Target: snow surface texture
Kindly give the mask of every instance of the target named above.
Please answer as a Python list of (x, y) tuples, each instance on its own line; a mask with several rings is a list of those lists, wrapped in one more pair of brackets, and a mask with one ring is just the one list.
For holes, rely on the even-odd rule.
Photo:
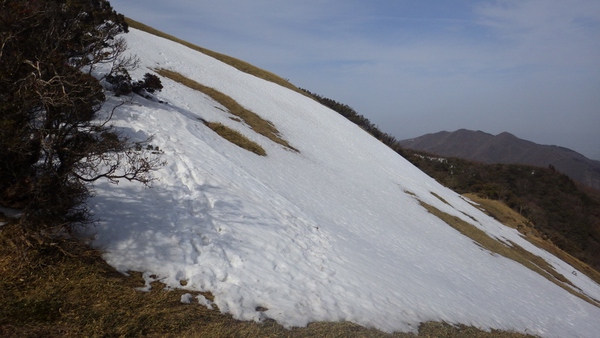
[[(115, 186), (103, 181), (97, 187), (97, 196), (89, 201), (101, 223), (91, 230), (96, 245), (105, 250), (105, 260), (120, 271), (142, 271), (149, 282), (153, 275), (169, 287), (211, 292), (219, 309), (243, 320), (273, 319), (286, 326), (303, 326), (312, 321), (348, 321), (387, 331), (415, 331), (422, 321), (440, 321), (523, 332), (552, 337), (596, 336), (600, 330), (600, 309), (576, 297), (518, 263), (486, 251), (424, 209), (418, 199), (478, 227), (497, 239), (509, 240), (548, 260), (556, 269), (589, 296), (600, 300), (600, 287), (581, 273), (574, 276), (572, 267), (523, 240), (515, 230), (504, 227), (431, 178), (343, 117), (302, 95), (237, 70), (214, 59), (172, 42), (133, 29), (125, 36), (131, 52), (139, 56), (143, 66), (133, 74), (137, 78), (157, 67), (170, 69), (227, 94), (252, 111), (273, 123), (299, 154), (270, 141), (222, 111), (223, 107), (207, 96), (165, 78), (159, 98), (168, 104), (157, 103), (137, 96), (116, 111), (115, 126), (137, 141), (153, 134), (152, 144), (160, 147), (168, 164), (155, 174), (159, 179), (150, 190), (124, 181)], [(261, 145), (268, 153), (263, 158), (227, 142), (204, 125), (199, 119), (224, 123)], [(117, 104), (121, 98), (111, 98), (106, 107)], [(430, 193), (440, 195), (448, 205)], [(197, 301), (210, 306), (204, 298)]]

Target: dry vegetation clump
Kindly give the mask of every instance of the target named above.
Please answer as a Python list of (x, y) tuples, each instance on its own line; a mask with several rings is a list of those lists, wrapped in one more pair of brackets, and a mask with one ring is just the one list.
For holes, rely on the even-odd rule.
[(212, 57), (241, 71), (255, 76), (264, 80), (272, 82), (284, 87), (292, 90), (309, 97), (312, 97), (286, 80), (272, 73), (254, 66), (244, 61), (219, 53), (206, 49), (170, 35), (155, 29), (144, 24), (126, 17), (126, 21), (130, 27), (173, 41), (192, 49)]
[(281, 138), (278, 131), (272, 123), (262, 118), (255, 113), (243, 107), (239, 103), (229, 96), (211, 87), (205, 86), (177, 72), (161, 68), (155, 70), (158, 74), (184, 85), (190, 88), (201, 92), (207, 95), (222, 105), (232, 114), (240, 118), (257, 133), (266, 137), (274, 142), (284, 146), (289, 149), (296, 151), (287, 141)]
[(462, 234), (470, 238), (478, 245), (492, 253), (498, 254), (515, 261), (523, 265), (529, 269), (539, 274), (550, 281), (572, 294), (595, 306), (600, 307), (600, 301), (592, 298), (582, 293), (566, 278), (555, 270), (552, 265), (539, 256), (535, 255), (512, 242), (504, 243), (491, 237), (486, 233), (473, 225), (457, 217), (444, 212), (431, 205), (419, 200), (419, 202), (427, 211), (436, 216), (458, 231)]
[(220, 123), (214, 122), (206, 122), (205, 124), (223, 138), (240, 147), (261, 156), (266, 156), (266, 151), (258, 144), (252, 141), (242, 134)]

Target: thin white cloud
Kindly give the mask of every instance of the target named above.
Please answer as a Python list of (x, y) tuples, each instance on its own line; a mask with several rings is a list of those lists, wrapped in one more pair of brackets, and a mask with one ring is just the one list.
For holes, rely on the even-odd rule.
[(600, 3), (595, 0), (566, 1), (562, 0), (530, 0), (526, 1), (504, 0), (503, 1), (489, 2), (476, 7), (480, 24), (492, 28), (497, 39), (507, 42), (506, 46), (515, 50), (515, 56), (532, 63), (541, 63), (550, 66), (573, 67), (580, 67), (599, 66), (600, 42), (598, 38), (600, 31)]

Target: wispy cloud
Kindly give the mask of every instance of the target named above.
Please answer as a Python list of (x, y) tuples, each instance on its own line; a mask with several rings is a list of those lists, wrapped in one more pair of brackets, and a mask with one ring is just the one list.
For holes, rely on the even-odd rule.
[(544, 65), (550, 67), (600, 67), (600, 41), (598, 37), (600, 33), (600, 4), (593, 0), (568, 1), (552, 0), (533, 0), (525, 1), (505, 0), (492, 3), (482, 4), (476, 7), (479, 24), (490, 28), (499, 42), (504, 42), (506, 47), (514, 50), (512, 57), (520, 61)]

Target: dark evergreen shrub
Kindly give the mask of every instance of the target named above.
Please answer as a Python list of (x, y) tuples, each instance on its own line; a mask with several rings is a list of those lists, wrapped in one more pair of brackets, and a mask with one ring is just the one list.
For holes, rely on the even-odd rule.
[(161, 91), (163, 88), (160, 78), (156, 75), (149, 73), (145, 73), (143, 80), (137, 82), (134, 87), (134, 91), (137, 92), (143, 89), (144, 90), (149, 93), (153, 93), (156, 91)]
[(128, 93), (131, 80), (127, 70), (136, 60), (122, 57), (125, 47), (124, 40), (116, 36), (129, 28), (122, 15), (116, 13), (106, 0), (83, 1), (55, 0), (38, 1), (0, 0), (0, 205), (22, 209), (20, 223), (23, 228), (47, 234), (69, 231), (75, 223), (88, 220), (89, 212), (84, 201), (93, 191), (93, 182), (102, 178), (115, 182), (122, 179), (148, 184), (151, 180), (150, 172), (161, 165), (159, 158), (137, 150), (134, 143), (118, 134), (109, 124), (112, 114), (102, 114), (106, 98), (99, 80), (90, 75), (99, 64), (110, 64), (113, 70), (106, 80), (114, 86), (119, 93)]
[(112, 85), (111, 91), (117, 96), (130, 94), (134, 90), (134, 86), (132, 83), (132, 79), (127, 69), (121, 68), (105, 77), (105, 81)]
[(114, 71), (110, 75), (106, 76), (105, 81), (111, 85), (110, 90), (117, 96), (129, 94), (133, 92), (142, 96), (147, 97), (143, 92), (151, 93), (162, 90), (163, 87), (160, 78), (154, 74), (146, 73), (142, 80), (133, 81), (127, 69), (120, 67)]

